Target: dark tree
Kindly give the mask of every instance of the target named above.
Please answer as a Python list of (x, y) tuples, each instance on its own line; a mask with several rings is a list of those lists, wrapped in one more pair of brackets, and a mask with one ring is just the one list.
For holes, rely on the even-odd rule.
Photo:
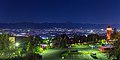
[(67, 45), (69, 38), (66, 34), (63, 34), (60, 36), (55, 37), (53, 41), (54, 41), (54, 45), (55, 47), (59, 47), (64, 48), (66, 45), (67, 47)]
[(97, 34), (92, 34), (88, 35), (88, 41), (94, 43), (98, 41), (99, 39), (99, 35)]
[(120, 60), (120, 32), (119, 32), (113, 36), (116, 36), (112, 39), (115, 39), (115, 41), (113, 41), (113, 49), (111, 49), (109, 53), (109, 57), (114, 57), (118, 60)]
[(84, 36), (80, 36), (80, 43), (87, 42), (87, 37), (83, 35)]
[(81, 38), (77, 35), (74, 35), (73, 38), (74, 43), (79, 43), (80, 39)]

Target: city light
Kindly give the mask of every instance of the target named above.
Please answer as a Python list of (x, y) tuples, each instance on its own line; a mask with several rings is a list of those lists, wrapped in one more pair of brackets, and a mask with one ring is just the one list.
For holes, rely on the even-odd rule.
[(5, 1), (4, 0), (0, 1), (0, 52), (0, 60), (120, 60), (120, 22), (119, 18), (120, 14), (120, 5), (120, 1), (118, 0), (36, 0), (9, 0)]

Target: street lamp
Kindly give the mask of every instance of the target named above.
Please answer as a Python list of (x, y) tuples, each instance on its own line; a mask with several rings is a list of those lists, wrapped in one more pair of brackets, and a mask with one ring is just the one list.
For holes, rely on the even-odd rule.
[(17, 48), (20, 44), (19, 43), (15, 43), (15, 45)]

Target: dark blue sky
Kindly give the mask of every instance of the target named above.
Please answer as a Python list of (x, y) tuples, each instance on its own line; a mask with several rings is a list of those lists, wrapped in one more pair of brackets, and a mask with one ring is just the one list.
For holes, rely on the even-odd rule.
[(120, 0), (2, 0), (2, 1), (0, 0), (0, 22), (4, 23), (5, 22), (11, 22), (9, 23), (14, 22), (35, 22), (39, 23), (44, 22), (58, 22), (56, 23), (63, 22), (69, 22), (86, 23), (110, 23), (114, 24), (115, 23), (120, 23)]

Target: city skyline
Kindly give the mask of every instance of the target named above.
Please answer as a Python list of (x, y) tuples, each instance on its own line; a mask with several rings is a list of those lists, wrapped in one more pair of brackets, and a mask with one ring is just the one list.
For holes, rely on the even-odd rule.
[(120, 8), (119, 0), (73, 0), (75, 1), (71, 0), (22, 0), (18, 1), (14, 0), (3, 0), (5, 1), (0, 1), (0, 19), (1, 23), (11, 23), (26, 22), (43, 23), (43, 22), (54, 23), (62, 23), (67, 22), (80, 23), (84, 23), (101, 24), (120, 24), (119, 21), (120, 11), (118, 10), (120, 10), (119, 6)]

